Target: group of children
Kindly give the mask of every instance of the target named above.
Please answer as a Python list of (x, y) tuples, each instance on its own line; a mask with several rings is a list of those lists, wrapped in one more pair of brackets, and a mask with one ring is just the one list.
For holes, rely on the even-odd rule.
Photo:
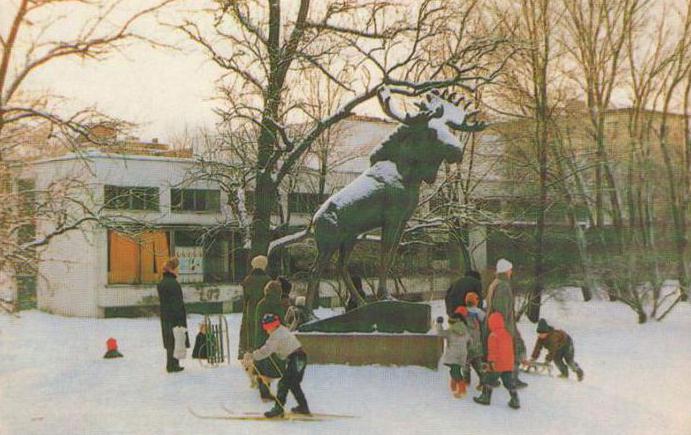
[[(487, 405), (491, 402), (492, 388), (499, 387), (499, 379), (509, 392), (511, 398), (508, 404), (512, 409), (520, 409), (520, 403), (516, 389), (517, 376), (515, 372), (518, 358), (523, 358), (519, 349), (514, 349), (514, 339), (505, 327), (505, 320), (501, 312), (495, 311), (491, 313), (485, 322), (486, 313), (479, 307), (479, 296), (472, 292), (465, 295), (465, 305), (458, 306), (448, 317), (449, 329), (444, 329), (442, 316), (436, 319), (437, 333), (446, 339), (446, 347), (441, 362), (450, 369), (450, 389), (455, 398), (462, 398), (466, 396), (471, 377), (471, 368), (478, 374), (479, 380), (478, 389), (482, 389), (482, 395), (473, 398), (476, 403)], [(543, 347), (549, 351), (544, 361), (555, 363), (561, 373), (560, 377), (567, 378), (569, 367), (575, 372), (579, 381), (583, 381), (584, 373), (574, 359), (574, 347), (573, 340), (566, 332), (551, 327), (544, 318), (539, 320), (537, 328), (538, 337), (530, 361), (521, 360), (526, 365), (537, 360)], [(516, 341), (522, 342), (519, 336)]]

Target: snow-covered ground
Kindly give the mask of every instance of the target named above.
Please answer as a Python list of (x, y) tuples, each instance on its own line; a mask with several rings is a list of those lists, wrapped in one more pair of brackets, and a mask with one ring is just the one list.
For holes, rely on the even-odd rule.
[[(20, 319), (0, 314), (0, 434), (247, 434), (251, 433), (294, 434), (336, 433), (341, 434), (585, 434), (691, 434), (691, 304), (682, 304), (661, 323), (638, 325), (632, 312), (622, 305), (600, 301), (584, 302), (550, 300), (542, 313), (553, 325), (569, 332), (576, 341), (576, 358), (587, 374), (583, 383), (537, 375), (522, 375), (530, 385), (520, 392), (522, 409), (515, 411), (507, 407), (508, 395), (504, 389), (496, 389), (491, 407), (476, 405), (470, 396), (458, 401), (447, 391), (448, 371), (409, 367), (387, 367), (309, 366), (303, 383), (312, 411), (357, 415), (356, 419), (316, 422), (199, 420), (187, 412), (188, 405), (209, 414), (223, 414), (222, 405), (237, 411), (264, 411), (269, 406), (261, 402), (238, 364), (213, 369), (201, 367), (197, 361), (186, 359), (184, 373), (166, 374), (158, 319), (82, 319), (54, 316), (36, 311), (22, 312)], [(117, 337), (124, 359), (102, 360), (107, 337)], [(526, 322), (519, 325), (529, 349), (535, 340), (534, 326)], [(236, 347), (240, 315), (229, 315), (232, 348)], [(201, 317), (191, 315), (188, 322), (194, 335)], [(437, 301), (433, 305), (435, 316), (443, 310)]]

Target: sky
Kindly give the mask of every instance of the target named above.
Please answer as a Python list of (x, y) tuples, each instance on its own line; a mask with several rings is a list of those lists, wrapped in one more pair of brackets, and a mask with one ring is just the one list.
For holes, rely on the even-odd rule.
[[(48, 65), (28, 81), (27, 87), (35, 91), (46, 91), (63, 96), (66, 110), (92, 106), (107, 114), (138, 124), (135, 135), (146, 141), (156, 138), (165, 142), (187, 130), (193, 130), (200, 127), (213, 127), (218, 118), (214, 114), (215, 81), (222, 72), (203, 52), (183, 35), (149, 21), (144, 32), (179, 49), (156, 49), (144, 44), (133, 45), (121, 53), (116, 53), (101, 61), (59, 61)], [(183, 0), (180, 6), (163, 17), (163, 21), (179, 20), (187, 13), (185, 8), (192, 4), (196, 7), (205, 2)], [(2, 12), (8, 10), (14, 10), (17, 0), (0, 0), (0, 28), (5, 34), (10, 15)], [(81, 24), (79, 15), (70, 15), (64, 23), (55, 26), (55, 34), (66, 34)], [(132, 9), (154, 0), (125, 0), (124, 4)], [(364, 107), (360, 112), (371, 115), (380, 114), (375, 103)], [(661, 4), (669, 0), (652, 0)]]
[[(214, 83), (221, 70), (207, 59), (205, 55), (182, 35), (149, 21), (147, 33), (158, 39), (162, 39), (177, 49), (155, 48), (143, 43), (136, 43), (102, 61), (64, 60), (47, 65), (26, 84), (29, 89), (49, 91), (64, 97), (66, 105), (71, 109), (95, 105), (102, 112), (140, 125), (133, 133), (146, 141), (156, 138), (165, 141), (187, 129), (214, 125), (216, 119), (213, 111)], [(67, 31), (64, 24), (61, 30)], [(0, 0), (1, 4), (8, 0)]]

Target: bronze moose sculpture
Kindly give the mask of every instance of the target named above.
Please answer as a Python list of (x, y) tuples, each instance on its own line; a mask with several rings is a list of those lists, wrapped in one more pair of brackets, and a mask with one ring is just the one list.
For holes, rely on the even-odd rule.
[(381, 227), (381, 250), (378, 268), (378, 284), (377, 295), (379, 299), (391, 299), (387, 287), (387, 276), (395, 256), (397, 248), (407, 222), (418, 205), (421, 182), (434, 183), (442, 161), (461, 162), (465, 145), (455, 136), (454, 131), (475, 132), (484, 129), (484, 123), (472, 121), (478, 111), (469, 111), (470, 102), (461, 105), (464, 99), (436, 91), (426, 92), (424, 100), (415, 104), (419, 110), (415, 115), (402, 114), (391, 105), (391, 89), (384, 87), (378, 92), (378, 100), (383, 110), (388, 116), (402, 124), (390, 137), (370, 154), (370, 167), (349, 184), (326, 200), (314, 215), (311, 223), (318, 252), (313, 268), (307, 295), (308, 306), (312, 307), (318, 291), (320, 277), (335, 252), (339, 253), (337, 266), (339, 274), (350, 294), (361, 305), (364, 301), (355, 289), (348, 271), (348, 262), (358, 236)]

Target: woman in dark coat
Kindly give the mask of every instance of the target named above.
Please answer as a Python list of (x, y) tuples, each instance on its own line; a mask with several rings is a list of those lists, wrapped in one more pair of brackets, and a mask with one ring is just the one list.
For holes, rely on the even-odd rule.
[(271, 279), (265, 271), (268, 264), (268, 259), (264, 256), (257, 256), (252, 259), (251, 264), (252, 269), (249, 275), (243, 280), (241, 284), (243, 288), (243, 314), (241, 323), (238, 354), (238, 359), (242, 359), (246, 352), (251, 352), (257, 349), (255, 342), (257, 334), (256, 328), (257, 322), (255, 318), (256, 308), (258, 303), (264, 296), (264, 287)]
[[(160, 314), (163, 345), (166, 350), (167, 361), (166, 368), (167, 372), (178, 372), (185, 369), (179, 365), (179, 360), (173, 357), (175, 342), (173, 332), (173, 328), (179, 326), (187, 328), (186, 314), (181, 287), (178, 282), (176, 273), (179, 263), (178, 258), (170, 258), (163, 267), (163, 276), (157, 288), (160, 304)], [(189, 347), (189, 340), (187, 337), (186, 346)]]

